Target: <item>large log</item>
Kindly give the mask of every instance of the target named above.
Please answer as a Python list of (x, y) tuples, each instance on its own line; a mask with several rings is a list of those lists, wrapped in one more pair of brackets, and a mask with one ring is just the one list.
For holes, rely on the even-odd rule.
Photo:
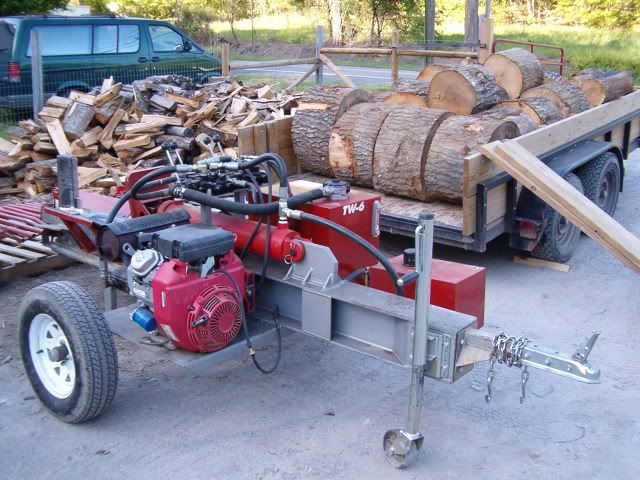
[(490, 56), (483, 65), (492, 71), (496, 78), (498, 85), (505, 89), (511, 100), (516, 99), (525, 91), (542, 84), (544, 79), (544, 72), (542, 64), (538, 59), (535, 54), (521, 48), (514, 48), (501, 51)]
[(529, 97), (516, 100), (512, 100), (500, 103), (495, 107), (505, 106), (519, 109), (529, 116), (534, 123), (538, 126), (543, 125), (548, 125), (556, 122), (564, 118), (558, 107), (548, 99), (540, 97)]
[(329, 146), (329, 162), (335, 176), (340, 179), (356, 185), (373, 187), (373, 172), (372, 168), (374, 149), (378, 135), (385, 119), (392, 111), (405, 108), (397, 105), (386, 105), (378, 103), (363, 103), (352, 107), (338, 119), (332, 131)]
[(477, 115), (484, 117), (488, 117), (499, 120), (514, 122), (517, 126), (519, 131), (519, 135), (523, 135), (536, 129), (537, 127), (532, 118), (520, 109), (505, 105), (504, 106), (505, 101)]
[(329, 155), (329, 142), (334, 124), (351, 106), (368, 101), (370, 97), (368, 93), (362, 90), (342, 87), (323, 87), (309, 90), (302, 97), (292, 123), (292, 138), (294, 150), (302, 169), (325, 175), (331, 175), (332, 171), (328, 161)]
[(395, 109), (388, 114), (380, 130), (375, 145), (373, 161), (373, 183), (376, 190), (386, 193), (422, 200), (426, 199), (424, 188), (423, 177), (425, 166), (425, 161), (435, 133), (441, 123), (452, 115), (444, 110), (405, 106), (399, 109)]
[(463, 191), (463, 172), (464, 158), (478, 149), (482, 145), (498, 139), (514, 138), (521, 134), (515, 122), (496, 119), (489, 116), (454, 116), (445, 120), (436, 132), (426, 159), (424, 181), (425, 200), (429, 201), (442, 200), (453, 203), (462, 203)]
[(548, 99), (558, 107), (564, 118), (590, 109), (589, 101), (581, 88), (565, 80), (557, 80), (534, 88), (527, 91), (522, 95), (522, 98), (541, 97)]
[(431, 81), (428, 96), (429, 107), (443, 109), (461, 115), (466, 115), (479, 112), (507, 99), (507, 92), (497, 84), (495, 76), (489, 69), (479, 65), (468, 65), (444, 70), (435, 75)]
[(374, 95), (374, 100), (390, 105), (410, 105), (422, 107), (428, 107), (427, 95), (428, 93), (430, 82), (422, 80), (411, 80), (409, 81), (400, 81), (393, 84), (389, 90), (380, 92)]
[(432, 80), (435, 75), (440, 72), (449, 68), (449, 66), (441, 64), (431, 64), (424, 67), (417, 76), (416, 80), (428, 80), (428, 81)]
[(591, 106), (596, 106), (616, 99), (633, 91), (634, 87), (633, 77), (628, 71), (604, 71), (597, 69), (588, 69), (577, 74), (569, 79), (570, 82), (579, 86), (585, 94)]

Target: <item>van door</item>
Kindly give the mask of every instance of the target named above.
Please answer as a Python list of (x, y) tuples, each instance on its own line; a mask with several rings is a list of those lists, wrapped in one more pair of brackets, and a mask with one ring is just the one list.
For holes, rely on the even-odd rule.
[(177, 30), (165, 24), (159, 24), (149, 23), (147, 26), (150, 46), (151, 64), (151, 70), (153, 75), (170, 74), (179, 74), (194, 78), (197, 72), (197, 68), (195, 56), (191, 51), (185, 51), (184, 48), (186, 38)]
[(148, 47), (145, 37), (141, 35), (141, 26), (137, 23), (129, 23), (121, 24), (93, 24), (93, 60), (96, 80), (100, 82), (105, 78), (113, 75), (115, 82), (127, 83), (150, 76), (150, 61)]
[[(63, 94), (72, 89), (87, 91), (96, 84), (93, 73), (92, 44), (92, 25), (84, 24), (35, 25), (31, 28), (39, 31), (43, 67), (44, 95)], [(26, 62), (21, 64), (21, 69), (30, 72), (31, 48), (30, 32), (26, 52)]]

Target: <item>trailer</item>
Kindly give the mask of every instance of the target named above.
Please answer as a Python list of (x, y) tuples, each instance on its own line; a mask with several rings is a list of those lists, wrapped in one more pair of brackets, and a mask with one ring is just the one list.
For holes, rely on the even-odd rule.
[[(463, 202), (459, 205), (442, 202), (426, 202), (384, 194), (362, 187), (354, 187), (359, 190), (380, 195), (379, 227), (383, 231), (412, 237), (418, 224), (418, 214), (425, 209), (433, 213), (435, 218), (434, 242), (477, 252), (485, 252), (488, 243), (503, 234), (509, 234), (511, 246), (551, 261), (567, 262), (578, 244), (579, 236), (575, 227), (567, 223), (543, 202), (480, 153), (474, 153), (464, 159)], [(584, 191), (585, 195), (610, 214), (614, 212), (624, 179), (624, 162), (632, 151), (640, 147), (640, 90), (544, 127), (517, 138), (517, 142), (541, 159), (557, 173)], [(311, 173), (302, 173), (292, 177), (321, 183), (327, 178)]]

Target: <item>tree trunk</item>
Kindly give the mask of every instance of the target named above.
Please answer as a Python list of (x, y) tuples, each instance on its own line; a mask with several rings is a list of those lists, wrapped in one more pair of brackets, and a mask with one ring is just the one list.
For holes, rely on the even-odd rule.
[(564, 118), (559, 109), (554, 103), (547, 99), (542, 97), (530, 97), (517, 100), (513, 100), (500, 103), (496, 107), (505, 106), (519, 109), (526, 113), (537, 126), (544, 125), (548, 125), (556, 122)]
[(519, 135), (523, 135), (536, 129), (537, 127), (536, 123), (524, 112), (520, 109), (504, 105), (504, 102), (482, 112), (477, 116), (485, 117), (489, 117), (497, 120), (510, 121), (514, 122), (518, 128)]
[(398, 106), (386, 105), (378, 103), (365, 103), (354, 106), (338, 119), (332, 131), (329, 146), (329, 162), (336, 177), (353, 184), (369, 187), (373, 187), (373, 173), (372, 166), (375, 144), (384, 121), (390, 113), (404, 107)]
[(587, 97), (589, 104), (593, 107), (616, 99), (633, 91), (634, 87), (633, 78), (629, 72), (625, 71), (608, 71), (599, 76), (592, 78), (585, 78), (578, 84)]
[(375, 145), (373, 161), (373, 181), (375, 189), (382, 192), (421, 200), (425, 199), (423, 179), (426, 158), (434, 135), (441, 123), (452, 114), (441, 110), (405, 106), (390, 112), (382, 125)]
[(332, 176), (332, 171), (328, 161), (329, 155), (329, 142), (334, 124), (350, 107), (356, 104), (367, 102), (370, 98), (368, 93), (362, 90), (343, 87), (322, 87), (310, 90), (303, 95), (299, 102), (299, 106), (293, 119), (292, 128), (292, 139), (295, 153), (303, 169), (324, 175)]
[(468, 65), (442, 71), (434, 76), (431, 82), (428, 95), (428, 102), (430, 107), (443, 109), (461, 115), (467, 115), (479, 112), (507, 99), (507, 92), (497, 84), (495, 77), (491, 71), (479, 65)]
[(432, 80), (435, 75), (440, 72), (449, 68), (447, 65), (437, 64), (429, 64), (423, 68), (417, 76), (416, 80), (423, 80), (428, 81)]
[(412, 80), (408, 81), (395, 82), (389, 90), (383, 91), (373, 95), (375, 101), (382, 102), (389, 105), (411, 105), (421, 107), (428, 107), (428, 103), (427, 96), (430, 82), (422, 80)]
[[(479, 40), (478, 0), (466, 0), (465, 5), (465, 14), (464, 37), (464, 43), (477, 43)], [(466, 50), (474, 50), (476, 49), (467, 47)]]
[(425, 199), (429, 201), (442, 200), (454, 203), (462, 203), (463, 189), (463, 172), (464, 158), (470, 154), (477, 151), (479, 146), (495, 140), (517, 137), (519, 133), (517, 125), (510, 121), (504, 121), (485, 116), (454, 116), (445, 120), (437, 131), (434, 137), (426, 159), (424, 182)]
[(330, 11), (331, 38), (333, 43), (338, 45), (343, 43), (342, 30), (342, 0), (330, 0)]
[(566, 117), (588, 110), (590, 107), (587, 97), (579, 87), (565, 80), (557, 80), (529, 90), (522, 95), (522, 98), (541, 97), (548, 99), (558, 107), (563, 117)]
[(507, 91), (510, 99), (516, 99), (525, 91), (531, 88), (541, 85), (544, 79), (544, 72), (542, 64), (538, 59), (535, 54), (521, 48), (512, 48), (492, 55), (485, 61), (484, 66), (493, 72), (499, 85)]

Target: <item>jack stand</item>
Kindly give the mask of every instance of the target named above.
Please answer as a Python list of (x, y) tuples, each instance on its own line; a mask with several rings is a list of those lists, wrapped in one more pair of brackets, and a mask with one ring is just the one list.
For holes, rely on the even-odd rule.
[(413, 335), (413, 349), (411, 357), (412, 365), (412, 373), (410, 391), (410, 399), (405, 429), (394, 429), (387, 431), (384, 437), (383, 445), (388, 461), (397, 468), (405, 468), (413, 462), (417, 456), (417, 451), (421, 449), (424, 441), (424, 435), (418, 431), (421, 423), (421, 417), (425, 371), (427, 355), (427, 340), (429, 325), (430, 291), (434, 219), (433, 214), (423, 211), (419, 216), (419, 225), (415, 232), (416, 266), (417, 279), (414, 321), (411, 334)]

